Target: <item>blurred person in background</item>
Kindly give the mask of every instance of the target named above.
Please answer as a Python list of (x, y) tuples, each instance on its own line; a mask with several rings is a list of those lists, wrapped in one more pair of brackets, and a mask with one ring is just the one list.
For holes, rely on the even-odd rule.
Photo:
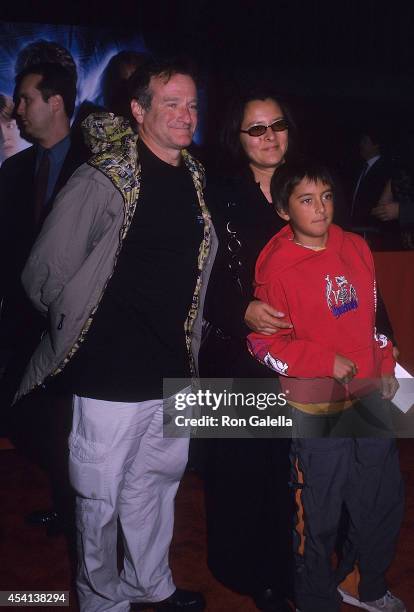
[(380, 222), (379, 225), (385, 227), (391, 222), (398, 225), (398, 229), (400, 236), (399, 248), (406, 250), (410, 250), (414, 249), (414, 139), (413, 134), (404, 135), (404, 140), (401, 144), (399, 153), (396, 156), (390, 180), (388, 180), (380, 197), (377, 204), (371, 211), (373, 216)]
[(374, 210), (387, 183), (390, 179), (392, 174), (392, 166), (391, 161), (385, 153), (385, 137), (380, 128), (375, 125), (370, 125), (364, 129), (359, 142), (359, 153), (363, 162), (358, 173), (351, 198), (351, 229), (365, 238), (374, 250), (398, 250), (400, 243), (398, 223), (390, 219), (385, 223), (381, 223), (376, 217)]
[(109, 61), (102, 75), (102, 88), (103, 102), (106, 109), (118, 116), (123, 116), (130, 119), (130, 107), (128, 97), (128, 93), (127, 82), (130, 76), (148, 60), (148, 54), (141, 52), (127, 50), (123, 50), (113, 56)]
[(15, 93), (15, 113), (20, 131), (34, 145), (6, 160), (0, 168), (1, 288), (3, 304), (0, 323), (1, 346), (10, 353), (1, 386), (2, 403), (8, 414), (13, 441), (27, 453), (30, 449), (35, 458), (40, 460), (50, 474), (54, 508), (32, 512), (26, 519), (33, 524), (45, 525), (51, 536), (71, 529), (73, 497), (67, 474), (67, 442), (71, 421), (71, 396), (58, 395), (42, 389), (14, 407), (10, 406), (28, 360), (45, 329), (46, 322), (29, 303), (22, 288), (20, 276), (29, 252), (52, 206), (56, 195), (79, 165), (90, 155), (83, 143), (72, 139), (70, 120), (74, 110), (76, 95), (76, 82), (73, 71), (69, 71), (58, 63), (29, 64), (16, 76)]
[(14, 104), (12, 98), (3, 93), (0, 93), (0, 165), (6, 159), (17, 153), (28, 146), (28, 143), (21, 138), (13, 113), (14, 109)]

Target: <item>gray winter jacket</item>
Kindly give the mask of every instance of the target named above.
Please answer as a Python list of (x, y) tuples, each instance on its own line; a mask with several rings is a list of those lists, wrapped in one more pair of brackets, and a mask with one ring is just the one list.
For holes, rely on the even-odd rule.
[[(56, 199), (53, 209), (45, 221), (22, 274), (23, 285), (33, 304), (49, 318), (48, 331), (43, 337), (27, 367), (16, 399), (40, 385), (50, 376), (58, 374), (75, 353), (86, 335), (113, 271), (121, 248), (139, 201), (141, 170), (137, 156), (136, 137), (121, 119), (104, 113), (88, 118), (85, 122), (95, 156), (76, 171)], [(189, 314), (184, 326), (190, 362), (194, 374), (197, 374), (197, 358), (201, 340), (202, 312), (207, 284), (217, 248), (217, 241), (209, 213), (204, 202), (202, 189), (204, 177), (201, 165), (183, 150), (183, 160), (192, 175), (204, 221), (204, 238), (200, 248), (198, 263), (199, 273)]]

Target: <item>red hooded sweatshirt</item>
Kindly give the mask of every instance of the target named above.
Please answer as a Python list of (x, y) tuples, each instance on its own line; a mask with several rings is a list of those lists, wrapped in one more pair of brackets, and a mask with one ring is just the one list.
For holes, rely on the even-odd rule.
[[(256, 284), (255, 297), (285, 313), (293, 328), (280, 330), (271, 336), (255, 333), (248, 335), (249, 348), (255, 357), (279, 374), (296, 380), (281, 380), (284, 390), (289, 392), (289, 401), (307, 404), (301, 408), (311, 412), (329, 412), (334, 405), (346, 407), (349, 401), (362, 396), (377, 388), (382, 374), (393, 374), (395, 364), (392, 354), (392, 345), (385, 335), (376, 336), (375, 328), (376, 292), (373, 258), (365, 241), (357, 235), (344, 231), (336, 225), (330, 225), (326, 249), (317, 251), (293, 243), (293, 232), (288, 224), (272, 238), (261, 252), (256, 264)], [(336, 354), (349, 358), (357, 365), (358, 373), (347, 386), (333, 380), (334, 359)], [(315, 411), (308, 405), (315, 404)]]

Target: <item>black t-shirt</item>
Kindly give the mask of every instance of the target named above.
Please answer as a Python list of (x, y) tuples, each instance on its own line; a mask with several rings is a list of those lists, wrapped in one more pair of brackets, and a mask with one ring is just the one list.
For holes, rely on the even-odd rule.
[(154, 155), (143, 143), (139, 141), (138, 148), (142, 169), (141, 189), (135, 214), (121, 250), (115, 269), (84, 342), (59, 377), (64, 387), (77, 395), (111, 401), (141, 401), (162, 398), (162, 377), (186, 377), (190, 375), (188, 353), (186, 348), (184, 328), (196, 283), (198, 254), (203, 235), (204, 224), (191, 174), (183, 163), (177, 167), (167, 164)]

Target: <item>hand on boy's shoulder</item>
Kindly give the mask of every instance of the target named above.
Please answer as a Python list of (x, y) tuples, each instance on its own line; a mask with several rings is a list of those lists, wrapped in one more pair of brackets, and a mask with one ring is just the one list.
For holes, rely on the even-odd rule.
[(252, 300), (247, 307), (244, 318), (246, 325), (254, 332), (267, 335), (271, 335), (282, 329), (293, 328), (292, 324), (282, 320), (287, 316), (284, 313), (277, 310), (268, 304), (259, 300)]

